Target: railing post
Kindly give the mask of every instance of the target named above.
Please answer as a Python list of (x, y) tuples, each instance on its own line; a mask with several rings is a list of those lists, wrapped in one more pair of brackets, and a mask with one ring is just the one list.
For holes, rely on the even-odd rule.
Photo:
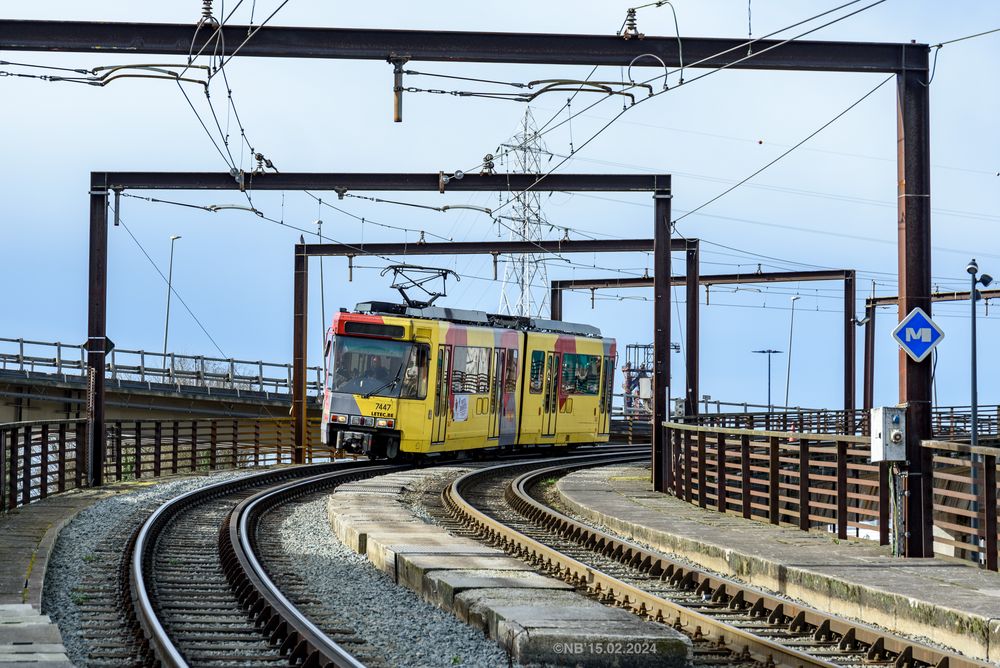
[(726, 480), (727, 476), (726, 465), (726, 441), (725, 434), (720, 431), (717, 435), (717, 478), (716, 482), (717, 502), (717, 512), (726, 513)]
[(171, 467), (171, 474), (177, 474), (178, 470), (179, 449), (180, 441), (179, 436), (180, 426), (179, 421), (174, 420), (172, 424), (172, 444)]
[(22, 505), (26, 506), (30, 503), (31, 473), (32, 430), (31, 424), (23, 426), (24, 452), (21, 468), (22, 478), (22, 488), (21, 493), (22, 501)]
[(16, 508), (18, 495), (17, 491), (18, 483), (18, 430), (16, 427), (10, 430), (8, 438), (10, 445), (9, 468), (9, 483), (8, 508), (12, 510)]
[(804, 438), (799, 438), (799, 487), (798, 491), (799, 511), (799, 528), (804, 531), (808, 531), (810, 525), (809, 514), (809, 494), (810, 468), (808, 448), (808, 441)]
[(260, 467), (261, 429), (260, 420), (255, 418), (253, 428), (253, 449), (254, 467)]
[(692, 431), (685, 431), (683, 439), (683, 453), (684, 461), (683, 465), (684, 477), (684, 498), (688, 503), (692, 503), (693, 499), (692, 484), (692, 473), (691, 469), (692, 459)]
[(135, 441), (134, 454), (135, 459), (134, 464), (134, 476), (137, 481), (141, 478), (142, 466), (142, 425), (141, 421), (136, 421), (134, 427), (134, 437)]
[(780, 445), (779, 437), (773, 435), (769, 440), (769, 483), (768, 487), (769, 503), (769, 520), (771, 524), (778, 525), (780, 522), (780, 510), (779, 506), (780, 488), (780, 466), (779, 468)]
[(750, 434), (743, 434), (740, 438), (740, 476), (741, 480), (740, 491), (742, 497), (743, 517), (749, 519), (753, 512), (750, 506)]
[(87, 441), (87, 435), (86, 422), (81, 421), (76, 423), (75, 448), (74, 446), (76, 462), (75, 467), (75, 487), (79, 489), (83, 488), (85, 464), (87, 456), (87, 451), (86, 447)]
[(217, 469), (217, 452), (218, 444), (217, 421), (213, 419), (210, 423), (210, 443), (209, 466), (210, 470), (214, 470)]
[(123, 451), (122, 425), (121, 421), (117, 421), (114, 423), (115, 435), (115, 476), (117, 481), (122, 481), (123, 477)]
[(748, 434), (741, 435), (741, 448), (740, 452), (741, 476), (742, 516), (747, 519), (751, 518), (752, 513), (751, 502), (750, 439)]
[(239, 444), (238, 432), (239, 428), (239, 421), (234, 419), (232, 422), (232, 468), (237, 470), (239, 462), (238, 456)]
[(997, 478), (996, 474), (997, 456), (993, 454), (982, 455), (982, 460), (984, 469), (983, 476), (982, 492), (984, 497), (981, 505), (984, 515), (982, 525), (984, 529), (985, 553), (985, 564), (987, 568), (994, 571), (998, 570), (997, 502)]
[(698, 490), (699, 506), (703, 508), (707, 508), (707, 497), (706, 493), (707, 483), (706, 458), (706, 436), (704, 431), (699, 431), (697, 435), (698, 480)]
[(879, 545), (890, 545), (890, 504), (889, 481), (889, 465), (886, 461), (878, 463), (879, 471), (879, 486), (878, 490), (879, 502), (879, 506), (878, 510), (879, 516)]
[(8, 462), (7, 449), (7, 443), (9, 430), (5, 429), (0, 429), (0, 512), (4, 511), (7, 507), (7, 488), (6, 483), (8, 471), (7, 462)]
[(844, 440), (837, 439), (836, 444), (836, 514), (838, 538), (843, 540), (847, 538), (848, 526), (848, 493), (847, 444)]
[(683, 439), (686, 432), (678, 430), (672, 430), (674, 435), (672, 439), (673, 443), (672, 447), (667, 449), (670, 455), (669, 466), (673, 469), (674, 495), (679, 499), (683, 499), (684, 472), (680, 467), (681, 461), (684, 454), (683, 445)]
[(58, 452), (57, 475), (57, 491), (62, 494), (66, 489), (66, 446), (67, 424), (64, 422), (59, 424), (58, 433)]
[(161, 475), (162, 440), (162, 423), (159, 419), (154, 422), (154, 449), (153, 476), (158, 479)]
[(40, 498), (45, 498), (48, 494), (48, 460), (49, 452), (48, 448), (49, 428), (49, 424), (43, 424), (41, 427), (40, 455), (39, 453), (40, 463)]
[(191, 453), (190, 457), (191, 471), (194, 472), (197, 470), (197, 450), (198, 438), (197, 434), (198, 430), (196, 420), (191, 420)]

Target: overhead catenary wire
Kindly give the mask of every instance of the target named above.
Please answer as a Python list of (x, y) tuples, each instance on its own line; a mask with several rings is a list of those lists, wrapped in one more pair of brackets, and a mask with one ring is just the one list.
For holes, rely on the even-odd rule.
[[(144, 256), (164, 282), (168, 284), (171, 293), (175, 296), (215, 348), (225, 358), (229, 358), (201, 321), (178, 292), (146, 250), (136, 236), (134, 235), (120, 215), (117, 215), (118, 222), (123, 227)], [(112, 208), (109, 202), (109, 209)]]
[[(887, 0), (876, 0), (866, 6), (789, 38), (780, 41), (764, 49), (751, 53), (694, 77), (676, 85), (672, 88), (659, 91), (637, 101), (634, 105), (618, 112), (579, 146), (577, 153), (592, 142), (632, 108), (671, 91), (675, 91), (683, 86), (688, 85), (724, 70), (818, 31), (884, 3)], [(561, 167), (574, 157), (570, 156), (563, 159), (520, 192), (509, 198), (498, 206), (495, 211), (503, 209)], [(856, 4), (862, 0), (852, 0), (852, 1), (749, 42), (753, 43), (809, 22), (843, 8)], [(740, 47), (732, 47), (687, 66), (692, 67), (735, 50)], [(669, 73), (644, 80), (644, 85), (668, 76)], [(594, 103), (584, 111), (588, 110), (598, 103)]]

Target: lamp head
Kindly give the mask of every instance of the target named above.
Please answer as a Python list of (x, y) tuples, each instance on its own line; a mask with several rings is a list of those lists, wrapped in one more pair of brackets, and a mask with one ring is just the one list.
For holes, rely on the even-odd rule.
[(977, 274), (979, 269), (976, 260), (972, 259), (969, 263), (966, 268), (967, 272), (971, 275)]
[(988, 287), (994, 280), (992, 276), (984, 273), (979, 279), (979, 283), (985, 287)]
[(172, 235), (170, 238), (170, 239), (173, 243), (173, 241), (183, 238), (179, 235)]
[(791, 297), (791, 302), (794, 302), (800, 299), (801, 298), (799, 295), (795, 295)]

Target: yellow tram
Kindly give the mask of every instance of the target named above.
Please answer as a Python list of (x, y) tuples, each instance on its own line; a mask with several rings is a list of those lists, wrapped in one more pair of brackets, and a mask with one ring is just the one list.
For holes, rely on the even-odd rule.
[(352, 312), (343, 309), (335, 315), (327, 335), (322, 430), (323, 442), (379, 459), (480, 449), (540, 445), (568, 445), (608, 441), (616, 346), (614, 339), (603, 338), (597, 328), (586, 325), (429, 306), (420, 308), (382, 302), (364, 302)]

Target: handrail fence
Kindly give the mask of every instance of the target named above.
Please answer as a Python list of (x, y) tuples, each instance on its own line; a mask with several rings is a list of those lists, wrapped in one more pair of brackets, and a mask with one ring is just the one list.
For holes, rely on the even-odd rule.
[[(114, 348), (108, 356), (105, 376), (114, 380), (170, 385), (179, 389), (187, 387), (281, 393), (289, 395), (292, 384), (292, 364), (202, 356)], [(17, 371), (23, 373), (51, 373), (64, 376), (85, 376), (87, 372), (86, 347), (82, 345), (0, 337), (0, 371)], [(309, 367), (307, 392), (314, 395), (322, 392), (322, 367)]]
[[(249, 419), (174, 420), (120, 420), (107, 422), (107, 454), (103, 464), (105, 482), (117, 482), (224, 469), (239, 469), (280, 464), (291, 464), (294, 450), (293, 423), (289, 418), (255, 418)], [(86, 487), (86, 419), (49, 420), (0, 424), (0, 511), (9, 511), (55, 494)], [(307, 430), (306, 462), (327, 461), (337, 453), (319, 442), (319, 419), (312, 419)]]

